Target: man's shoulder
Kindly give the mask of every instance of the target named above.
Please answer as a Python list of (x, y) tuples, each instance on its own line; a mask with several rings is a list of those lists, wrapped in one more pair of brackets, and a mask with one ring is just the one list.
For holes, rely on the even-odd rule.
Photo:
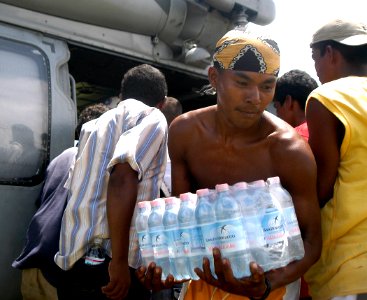
[(209, 122), (213, 118), (216, 106), (209, 106), (207, 107), (206, 107), (190, 111), (182, 114), (176, 118), (175, 119), (172, 123), (181, 126), (185, 125), (186, 126), (196, 126), (199, 124), (205, 122), (203, 123)]
[(98, 120), (88, 128), (84, 128), (89, 131), (104, 130), (109, 127), (110, 127), (111, 123), (115, 123), (119, 126), (123, 123), (127, 123), (129, 128), (136, 126), (140, 124), (157, 124), (162, 127), (167, 127), (167, 123), (165, 118), (162, 112), (158, 108), (149, 106), (138, 100), (130, 98), (121, 101), (117, 107), (108, 111), (98, 118)]
[(301, 179), (299, 174), (305, 175), (306, 174), (312, 174), (316, 167), (314, 157), (310, 148), (306, 140), (300, 135), (297, 132), (292, 126), (286, 126), (274, 119), (274, 127), (272, 133), (269, 134), (267, 138), (267, 147), (270, 161), (273, 172), (289, 183)]
[(267, 137), (268, 140), (271, 144), (270, 148), (271, 152), (276, 153), (286, 153), (291, 150), (293, 151), (298, 149), (301, 150), (304, 148), (307, 143), (297, 132), (294, 128), (287, 123), (276, 116), (270, 113), (266, 113), (266, 118), (270, 124), (270, 128), (269, 133)]
[(270, 136), (273, 136), (278, 138), (282, 137), (283, 134), (289, 135), (295, 131), (293, 127), (283, 120), (270, 112), (264, 111), (264, 117), (268, 125), (269, 131)]

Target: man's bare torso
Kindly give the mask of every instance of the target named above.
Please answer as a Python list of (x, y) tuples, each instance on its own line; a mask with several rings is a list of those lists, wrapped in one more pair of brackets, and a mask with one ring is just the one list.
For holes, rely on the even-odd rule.
[(277, 176), (277, 167), (276, 152), (280, 145), (286, 146), (286, 140), (284, 136), (288, 131), (290, 127), (281, 121), (265, 112), (259, 122), (262, 122), (260, 129), (254, 128), (247, 130), (245, 128), (242, 135), (241, 130), (234, 132), (230, 135), (221, 133), (219, 128), (215, 124), (216, 108), (213, 106), (208, 108), (191, 112), (186, 116), (182, 123), (182, 129), (181, 133), (184, 140), (180, 142), (183, 148), (181, 154), (189, 174), (191, 185), (190, 189), (194, 191), (199, 188), (214, 188), (215, 184), (224, 183), (233, 184), (240, 181), (245, 181), (249, 182), (254, 180), (263, 179), (273, 176)]

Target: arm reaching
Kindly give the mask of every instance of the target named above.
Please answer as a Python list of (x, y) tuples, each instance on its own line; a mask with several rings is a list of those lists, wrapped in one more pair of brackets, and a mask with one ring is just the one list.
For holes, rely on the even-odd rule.
[(109, 225), (112, 249), (112, 259), (109, 266), (110, 283), (101, 289), (110, 299), (121, 299), (127, 295), (130, 284), (130, 276), (128, 262), (129, 230), (131, 221), (133, 214), (137, 196), (138, 177), (136, 171), (133, 170), (128, 163), (121, 163), (114, 166), (110, 176), (107, 194), (107, 214)]

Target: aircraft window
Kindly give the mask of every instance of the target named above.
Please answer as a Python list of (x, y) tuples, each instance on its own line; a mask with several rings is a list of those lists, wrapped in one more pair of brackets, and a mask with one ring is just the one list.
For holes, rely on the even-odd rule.
[(0, 38), (0, 183), (15, 185), (34, 185), (41, 182), (48, 160), (49, 138), (49, 69), (48, 60), (45, 54), (35, 46)]

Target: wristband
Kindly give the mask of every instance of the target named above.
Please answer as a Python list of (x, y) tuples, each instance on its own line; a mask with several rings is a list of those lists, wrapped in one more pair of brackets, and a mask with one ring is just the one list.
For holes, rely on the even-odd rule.
[(263, 295), (259, 298), (250, 297), (250, 300), (265, 300), (269, 295), (271, 291), (271, 284), (269, 280), (265, 277), (265, 281), (266, 289)]

